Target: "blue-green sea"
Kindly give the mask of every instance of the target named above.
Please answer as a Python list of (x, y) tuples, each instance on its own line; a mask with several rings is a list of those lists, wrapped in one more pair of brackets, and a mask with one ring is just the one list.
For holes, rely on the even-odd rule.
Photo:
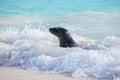
[[(107, 80), (111, 80), (120, 79), (120, 0), (0, 0), (0, 66), (13, 66), (20, 67), (23, 69), (36, 69), (44, 71), (50, 73), (69, 73), (73, 77), (92, 77), (100, 79), (106, 78)], [(67, 29), (73, 38), (80, 46), (71, 48), (63, 48), (59, 47), (59, 42), (58, 38), (50, 33), (48, 29), (52, 27), (62, 27)]]
[(53, 15), (71, 13), (79, 13), (81, 12), (90, 10), (95, 11), (101, 11), (105, 12), (114, 11), (119, 11), (120, 9), (120, 4), (119, 0), (18, 0), (20, 1), (14, 0), (1, 0), (0, 3), (0, 14), (24, 14), (22, 15), (27, 14), (32, 14), (47, 15)]
[(69, 28), (69, 30), (72, 30), (73, 32), (82, 36), (84, 36), (92, 38), (103, 38), (107, 36), (120, 36), (120, 31), (119, 33), (120, 27), (119, 28), (120, 22), (120, 4), (119, 0), (51, 0), (19, 0), (21, 1), (13, 0), (1, 0), (0, 3), (0, 29), (2, 29), (10, 26), (11, 27), (16, 27), (22, 29), (27, 26), (24, 25), (31, 25), (31, 27), (36, 28), (44, 27), (46, 28), (59, 26)]

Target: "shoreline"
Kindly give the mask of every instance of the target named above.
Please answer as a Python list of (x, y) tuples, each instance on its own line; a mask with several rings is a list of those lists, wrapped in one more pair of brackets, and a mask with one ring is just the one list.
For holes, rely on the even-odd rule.
[(25, 70), (20, 68), (14, 67), (8, 67), (0, 66), (0, 80), (106, 80), (104, 79), (100, 79), (88, 78), (90, 77), (86, 78), (80, 77), (79, 78), (75, 78), (70, 76), (66, 74), (59, 74), (45, 73), (39, 70)]

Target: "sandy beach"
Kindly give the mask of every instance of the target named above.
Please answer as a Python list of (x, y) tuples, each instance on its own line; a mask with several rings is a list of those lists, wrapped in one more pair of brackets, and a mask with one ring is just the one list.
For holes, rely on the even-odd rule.
[[(68, 75), (58, 74), (50, 74), (48, 73), (49, 74), (45, 73), (41, 72), (43, 71), (37, 70), (24, 70), (19, 68), (13, 67), (0, 67), (0, 80), (98, 80), (100, 79), (86, 78), (74, 78)], [(103, 80), (102, 78), (101, 80)]]

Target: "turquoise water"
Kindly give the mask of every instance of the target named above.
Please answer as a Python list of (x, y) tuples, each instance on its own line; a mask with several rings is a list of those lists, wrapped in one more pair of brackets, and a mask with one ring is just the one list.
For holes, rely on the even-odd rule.
[(47, 15), (55, 15), (69, 13), (77, 13), (90, 10), (95, 11), (104, 11), (102, 12), (111, 11), (119, 11), (120, 9), (120, 4), (119, 0), (51, 0), (53, 1), (49, 0), (18, 0), (20, 1), (16, 0), (1, 0), (0, 3), (0, 14), (32, 14)]

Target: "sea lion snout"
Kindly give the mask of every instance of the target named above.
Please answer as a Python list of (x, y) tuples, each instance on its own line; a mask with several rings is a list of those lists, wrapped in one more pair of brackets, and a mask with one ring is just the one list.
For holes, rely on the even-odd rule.
[(49, 28), (49, 31), (53, 34), (57, 36), (58, 36), (59, 31), (55, 28)]
[(49, 31), (52, 32), (52, 33), (57, 31), (57, 29), (55, 28), (49, 28)]

